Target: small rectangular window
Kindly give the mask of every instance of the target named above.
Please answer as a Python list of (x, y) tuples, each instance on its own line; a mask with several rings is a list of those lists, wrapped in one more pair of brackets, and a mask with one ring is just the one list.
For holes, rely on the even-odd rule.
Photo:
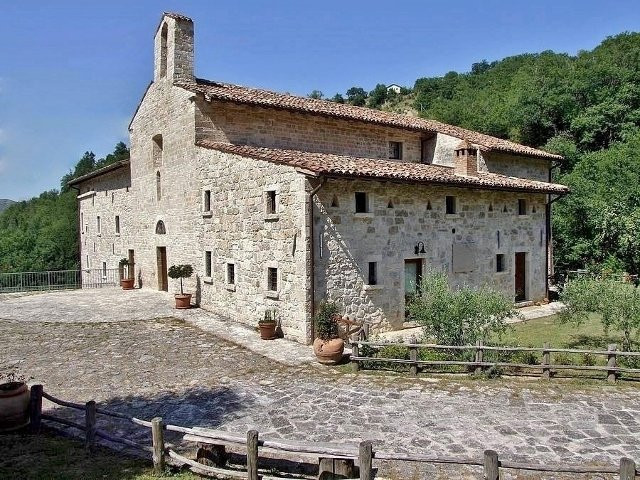
[(527, 203), (525, 199), (518, 199), (518, 214), (521, 215), (526, 215), (527, 213)]
[(456, 197), (452, 196), (446, 196), (446, 214), (456, 214), (456, 206), (457, 208), (456, 201)]
[(367, 213), (369, 210), (368, 200), (368, 196), (366, 192), (355, 192), (355, 213)]
[(86, 255), (86, 263), (85, 267), (88, 269), (90, 268), (89, 255)]
[(235, 264), (229, 263), (227, 263), (227, 284), (231, 285), (235, 285)]
[(120, 234), (120, 220), (119, 216), (115, 216), (115, 232), (116, 234)]
[(402, 159), (402, 142), (390, 141), (389, 142), (389, 159)]
[(211, 277), (212, 275), (212, 252), (210, 251), (205, 251), (205, 276), (207, 277)]
[(496, 272), (504, 272), (505, 270), (504, 258), (504, 254), (497, 254), (496, 257)]
[(100, 216), (97, 216), (97, 233), (100, 234), (101, 234), (101, 220)]
[(276, 192), (275, 190), (270, 190), (266, 192), (266, 213), (269, 214), (273, 214), (277, 213), (277, 209)]
[(268, 276), (268, 290), (270, 291), (277, 292), (278, 290), (278, 272), (277, 268), (269, 267), (267, 272)]
[(203, 205), (203, 211), (206, 212), (210, 212), (211, 210), (211, 191), (209, 190), (205, 190), (204, 192)]
[(107, 277), (107, 266), (106, 262), (102, 262), (102, 275), (103, 279), (106, 279)]
[(376, 285), (378, 284), (377, 277), (377, 262), (368, 262), (368, 285)]
[(80, 214), (80, 225), (81, 233), (85, 234), (84, 227), (84, 217), (82, 211)]

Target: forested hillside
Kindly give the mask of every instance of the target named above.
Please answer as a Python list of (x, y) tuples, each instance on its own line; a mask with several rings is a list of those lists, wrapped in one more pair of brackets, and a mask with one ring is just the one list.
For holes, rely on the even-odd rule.
[(13, 200), (7, 199), (0, 199), (0, 212), (1, 212), (7, 208), (12, 204), (15, 203)]
[(67, 188), (67, 181), (128, 157), (129, 151), (126, 145), (121, 142), (116, 145), (113, 153), (97, 161), (93, 152), (86, 152), (71, 171), (61, 179), (61, 189), (44, 192), (37, 197), (10, 205), (4, 212), (0, 213), (0, 272), (36, 271), (74, 269), (78, 268), (78, 236), (76, 192)]
[(467, 73), (450, 72), (442, 77), (419, 78), (411, 89), (405, 89), (399, 94), (389, 93), (383, 84), (368, 93), (358, 87), (350, 88), (344, 97), (338, 94), (331, 100), (403, 112), (410, 110), (420, 115), (561, 154), (566, 158), (554, 171), (555, 180), (570, 185), (574, 193), (554, 205), (554, 227), (556, 263), (562, 268), (590, 267), (638, 272), (640, 246), (640, 33), (624, 33), (607, 39), (592, 51), (583, 51), (575, 56), (548, 51), (537, 54), (524, 54), (493, 62), (482, 61), (472, 65)]

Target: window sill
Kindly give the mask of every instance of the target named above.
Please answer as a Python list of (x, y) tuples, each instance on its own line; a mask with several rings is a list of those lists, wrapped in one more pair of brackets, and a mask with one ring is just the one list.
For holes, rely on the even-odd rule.
[(202, 213), (202, 217), (205, 218), (211, 218), (212, 216), (212, 211), (206, 211)]
[(122, 234), (118, 233), (113, 234), (116, 236), (114, 237), (120, 237), (120, 235)]
[(102, 236), (101, 233), (97, 233), (96, 235), (97, 237), (101, 237)]
[(203, 283), (208, 284), (212, 284), (213, 282), (213, 278), (209, 276), (206, 276), (202, 278), (203, 282)]
[(499, 276), (503, 276), (509, 274), (510, 272), (506, 270), (498, 272), (495, 272), (495, 274)]
[(234, 292), (236, 291), (236, 285), (234, 284), (226, 284), (225, 287), (226, 290)]
[(264, 295), (265, 298), (268, 298), (278, 300), (279, 298), (279, 292), (277, 291), (266, 291)]
[(380, 290), (384, 288), (384, 285), (376, 284), (378, 285), (373, 285), (366, 284), (362, 287), (365, 291), (376, 290)]
[(279, 219), (279, 214), (266, 214), (264, 217), (264, 221), (267, 222), (274, 221), (278, 221)]
[(460, 218), (460, 214), (458, 213), (445, 213), (445, 218)]
[(374, 214), (373, 212), (357, 212), (353, 214), (355, 218), (373, 218)]

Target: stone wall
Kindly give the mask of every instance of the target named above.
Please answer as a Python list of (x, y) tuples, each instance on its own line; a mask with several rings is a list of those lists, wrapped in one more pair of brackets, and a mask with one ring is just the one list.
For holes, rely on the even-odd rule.
[[(198, 169), (196, 175), (201, 182), (201, 191), (211, 190), (211, 213), (202, 212), (196, 228), (200, 246), (200, 257), (196, 269), (203, 278), (201, 288), (202, 304), (229, 318), (254, 326), (267, 309), (277, 309), (284, 335), (304, 343), (311, 340), (310, 322), (306, 310), (306, 266), (308, 255), (308, 245), (305, 241), (306, 210), (305, 177), (295, 172), (293, 168), (200, 148), (198, 152)], [(269, 292), (267, 288), (267, 267), (278, 268), (278, 292)], [(276, 214), (268, 214), (266, 210), (266, 194), (267, 190), (276, 191)], [(206, 251), (212, 251), (212, 276), (204, 279), (204, 256)], [(228, 285), (226, 279), (226, 263), (235, 264), (235, 286)]]
[[(126, 256), (126, 240), (134, 233), (132, 196), (130, 192), (130, 176), (129, 169), (125, 167), (108, 173), (85, 183), (81, 188), (81, 198), (79, 202), (81, 255), (80, 259), (81, 269), (101, 269), (104, 261), (109, 269), (118, 268), (119, 260)], [(115, 223), (116, 215), (120, 220), (120, 234), (116, 234)], [(101, 231), (97, 230), (97, 215), (101, 220)]]
[[(542, 300), (545, 296), (545, 195), (521, 194), (363, 181), (329, 180), (318, 193), (314, 219), (317, 239), (322, 238), (315, 250), (317, 300), (328, 297), (339, 302), (348, 316), (372, 322), (382, 328), (400, 328), (404, 320), (404, 260), (416, 258), (423, 258), (423, 271), (433, 270), (448, 272), (452, 284), (490, 285), (500, 290), (509, 298), (514, 298), (514, 252), (527, 252), (527, 297), (531, 300)], [(475, 260), (475, 267), (469, 273), (454, 273), (452, 266), (453, 244), (467, 244)], [(354, 194), (357, 190), (370, 194), (371, 213), (355, 214)], [(365, 286), (368, 262), (378, 262), (379, 285), (374, 287)], [(454, 195), (457, 199), (457, 214), (445, 215), (445, 195)], [(528, 214), (520, 217), (517, 208), (518, 198), (528, 199)], [(496, 273), (496, 255), (500, 253), (505, 255), (505, 272)], [(424, 243), (426, 253), (416, 255), (414, 249), (419, 240)]]
[(403, 161), (420, 162), (422, 133), (393, 128), (373, 125), (362, 122), (349, 121), (315, 115), (305, 115), (293, 112), (220, 102), (207, 102), (197, 100), (198, 110), (196, 119), (197, 131), (197, 138), (248, 145), (269, 147), (387, 159), (389, 155), (389, 141), (403, 142)]

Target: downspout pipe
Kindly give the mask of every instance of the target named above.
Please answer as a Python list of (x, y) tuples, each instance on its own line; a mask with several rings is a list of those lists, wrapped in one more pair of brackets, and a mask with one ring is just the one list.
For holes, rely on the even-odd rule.
[(315, 245), (314, 222), (314, 205), (313, 198), (324, 185), (326, 182), (326, 177), (322, 177), (319, 184), (308, 193), (307, 199), (309, 207), (309, 220), (308, 218), (310, 237), (310, 261), (309, 265), (310, 271), (310, 303), (311, 325), (311, 341), (315, 340), (315, 324), (314, 320), (315, 314)]

